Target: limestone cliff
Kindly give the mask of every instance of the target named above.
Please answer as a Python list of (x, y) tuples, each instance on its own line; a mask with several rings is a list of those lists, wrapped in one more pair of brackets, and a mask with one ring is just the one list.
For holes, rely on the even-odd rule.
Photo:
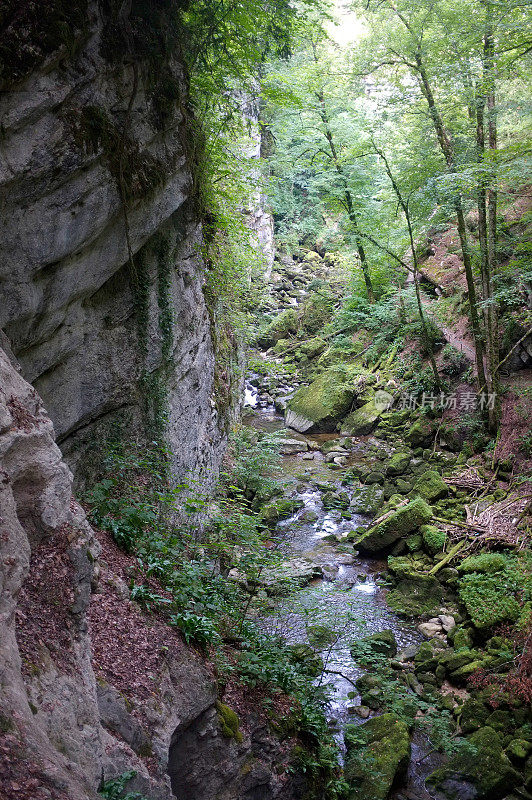
[(47, 0), (45, 4), (7, 2), (0, 44), (0, 206), (3, 224), (0, 239), (0, 328), (5, 331), (25, 377), (39, 392), (53, 421), (61, 448), (74, 472), (90, 465), (89, 450), (117, 420), (135, 435), (167, 436), (177, 478), (189, 471), (215, 474), (223, 446), (223, 420), (218, 416), (211, 316), (204, 297), (205, 267), (202, 258), (202, 237), (194, 190), (194, 140), (187, 102), (187, 81), (180, 54), (179, 28), (168, 3)]

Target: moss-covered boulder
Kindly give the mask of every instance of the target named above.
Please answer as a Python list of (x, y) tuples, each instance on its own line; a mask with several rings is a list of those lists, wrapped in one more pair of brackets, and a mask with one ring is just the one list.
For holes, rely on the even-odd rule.
[(382, 413), (383, 409), (375, 404), (374, 400), (371, 400), (349, 414), (342, 423), (341, 428), (343, 433), (350, 435), (365, 435), (371, 432), (375, 427)]
[(331, 296), (325, 296), (322, 294), (312, 293), (304, 303), (300, 321), (301, 326), (306, 333), (314, 334), (318, 333), (330, 319), (335, 299)]
[(350, 510), (354, 513), (371, 516), (381, 507), (383, 499), (383, 488), (377, 484), (364, 487), (357, 491), (351, 502)]
[(393, 512), (382, 521), (371, 527), (367, 531), (357, 542), (357, 547), (366, 552), (373, 553), (385, 549), (401, 538), (406, 536), (424, 524), (428, 523), (432, 516), (432, 510), (423, 499), (419, 498)]
[(488, 552), (477, 555), (469, 556), (458, 566), (458, 570), (464, 574), (477, 573), (489, 574), (501, 571), (505, 569), (507, 565), (507, 558), (503, 553)]
[(334, 431), (338, 422), (349, 410), (356, 395), (356, 390), (348, 371), (341, 367), (334, 367), (325, 371), (308, 386), (300, 388), (290, 400), (287, 405), (285, 416), (287, 425), (301, 432), (313, 431), (330, 432)]
[(265, 523), (271, 526), (275, 525), (279, 520), (289, 517), (299, 509), (303, 507), (304, 503), (300, 498), (292, 498), (280, 497), (271, 501), (263, 506), (260, 512), (260, 516)]
[(310, 359), (315, 358), (320, 355), (324, 352), (327, 346), (326, 342), (322, 338), (316, 337), (301, 343), (300, 348), (302, 354), (307, 356)]
[(523, 780), (503, 751), (503, 737), (489, 726), (485, 726), (473, 733), (468, 739), (469, 747), (460, 749), (444, 766), (434, 771), (427, 779), (427, 783), (437, 789), (450, 800), (456, 800), (464, 796), (469, 784), (470, 797), (474, 797), (478, 800), (501, 800), (514, 788), (520, 785)]
[(428, 553), (433, 554), (442, 552), (445, 546), (447, 536), (445, 532), (439, 530), (435, 525), (424, 525), (419, 529), (423, 539), (423, 544)]
[(353, 644), (350, 651), (353, 659), (363, 666), (372, 664), (375, 660), (375, 656), (379, 661), (379, 657), (393, 658), (397, 653), (397, 643), (393, 632), (390, 628), (363, 638)]
[(307, 635), (309, 642), (313, 647), (320, 648), (326, 647), (334, 643), (337, 638), (336, 632), (328, 626), (323, 624), (316, 624), (307, 627)]
[(434, 502), (447, 496), (449, 492), (449, 488), (438, 472), (434, 470), (427, 470), (415, 480), (413, 491), (428, 502)]
[(289, 662), (298, 666), (302, 672), (312, 677), (318, 677), (321, 673), (323, 669), (323, 662), (320, 656), (318, 656), (310, 645), (302, 643), (287, 646)]
[(344, 736), (347, 750), (344, 771), (344, 776), (349, 788), (347, 794), (348, 800), (386, 800), (392, 788), (405, 777), (410, 758), (410, 742), (408, 728), (404, 722), (392, 714), (384, 714), (369, 720), (360, 726), (351, 725), (347, 727)]
[(386, 597), (387, 604), (395, 611), (403, 616), (416, 617), (426, 613), (437, 614), (440, 606), (444, 603), (446, 594), (444, 588), (435, 576), (418, 573), (409, 578), (403, 579), (398, 582), (394, 589), (389, 592)]
[(280, 340), (285, 339), (291, 334), (295, 334), (298, 327), (299, 321), (297, 312), (293, 309), (287, 309), (275, 317), (257, 338), (256, 342), (259, 347), (265, 349), (272, 347)]
[(406, 442), (413, 447), (422, 446), (431, 442), (433, 435), (433, 425), (429, 420), (421, 416), (410, 428), (405, 437)]
[(386, 473), (390, 476), (395, 476), (403, 474), (407, 469), (411, 460), (411, 454), (407, 452), (395, 452), (390, 458), (387, 465)]
[(515, 597), (509, 593), (504, 582), (499, 580), (496, 575), (472, 573), (464, 576), (459, 583), (459, 595), (475, 627), (482, 630), (489, 628), (504, 622), (514, 622), (519, 618), (520, 608)]

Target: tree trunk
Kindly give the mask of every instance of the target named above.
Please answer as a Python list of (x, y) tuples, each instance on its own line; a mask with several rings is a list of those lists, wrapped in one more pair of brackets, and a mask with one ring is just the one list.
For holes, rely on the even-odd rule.
[[(476, 292), (462, 204), (460, 195), (455, 196), (454, 205), (457, 217), (457, 223), (468, 290), (468, 296), (471, 324), (474, 340), (479, 389), (486, 390), (486, 381), (484, 365), (484, 348), (477, 306)], [(448, 169), (451, 174), (456, 173), (456, 168), (452, 143), (446, 131), (443, 121), (436, 104), (428, 76), (419, 51), (415, 54), (416, 70), (421, 90), (427, 102), (438, 141)]]

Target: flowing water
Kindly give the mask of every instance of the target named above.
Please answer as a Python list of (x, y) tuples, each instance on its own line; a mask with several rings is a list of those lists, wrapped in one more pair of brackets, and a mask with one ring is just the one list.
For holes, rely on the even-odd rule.
[[(277, 524), (276, 537), (286, 560), (306, 558), (321, 568), (323, 578), (314, 580), (306, 587), (276, 601), (275, 611), (264, 623), (271, 632), (280, 634), (290, 643), (306, 643), (308, 626), (320, 624), (332, 628), (336, 635), (333, 643), (321, 651), (326, 670), (320, 681), (330, 689), (328, 719), (339, 744), (343, 745), (342, 730), (347, 723), (363, 722), (355, 711), (355, 706), (360, 702), (354, 683), (365, 672), (356, 665), (349, 652), (354, 641), (375, 632), (391, 628), (400, 650), (422, 640), (412, 622), (401, 619), (386, 605), (386, 590), (380, 575), (387, 563), (353, 556), (353, 549), (347, 543), (347, 532), (359, 525), (369, 524), (369, 520), (355, 514), (349, 520), (339, 511), (324, 508), (319, 484), (335, 484), (336, 488), (353, 496), (357, 490), (341, 485), (343, 469), (331, 470), (318, 450), (313, 449), (307, 452), (283, 457), (283, 468), (286, 494), (297, 496), (304, 505), (295, 514)], [(427, 800), (432, 797), (424, 788), (424, 779), (434, 766), (434, 759), (429, 756), (427, 742), (415, 735), (412, 746), (413, 756), (406, 787), (391, 795), (396, 800)], [(272, 433), (285, 430), (284, 419), (270, 408), (257, 408), (257, 402), (247, 402), (254, 410), (245, 416), (245, 423), (260, 430)], [(307, 436), (311, 449), (335, 435)]]

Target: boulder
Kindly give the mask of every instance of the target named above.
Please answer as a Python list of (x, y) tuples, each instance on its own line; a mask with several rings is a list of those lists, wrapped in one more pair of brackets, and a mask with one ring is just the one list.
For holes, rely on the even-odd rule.
[(397, 653), (397, 644), (394, 633), (390, 628), (365, 637), (354, 643), (350, 650), (352, 658), (358, 663), (363, 666), (367, 664), (370, 665), (374, 659), (374, 656), (383, 656), (389, 658), (393, 658)]
[(504, 581), (500, 581), (495, 575), (472, 573), (461, 578), (459, 585), (459, 594), (474, 625), (478, 629), (484, 630), (504, 622), (515, 622), (519, 616), (520, 607), (515, 597), (509, 593)]
[(438, 472), (434, 470), (428, 470), (419, 477), (414, 484), (414, 492), (429, 502), (433, 502), (447, 496), (449, 491), (448, 487)]
[(372, 553), (385, 549), (401, 538), (406, 536), (430, 520), (432, 516), (431, 509), (424, 500), (419, 498), (393, 512), (383, 520), (367, 530), (357, 543), (359, 549)]
[(412, 425), (405, 437), (405, 441), (413, 447), (417, 447), (429, 443), (432, 439), (433, 427), (430, 421), (425, 418), (420, 418)]
[(403, 474), (407, 469), (411, 460), (411, 454), (406, 452), (397, 452), (391, 456), (388, 462), (386, 470), (386, 474), (390, 476), (397, 476)]
[(428, 553), (433, 554), (443, 551), (447, 538), (446, 533), (441, 531), (435, 525), (424, 525), (419, 529), (423, 539), (423, 543)]
[(355, 389), (350, 380), (347, 370), (341, 367), (334, 367), (325, 371), (308, 386), (300, 388), (290, 400), (287, 405), (285, 416), (287, 426), (302, 432), (313, 431), (330, 432), (334, 431), (338, 422), (348, 412), (355, 397)]
[(349, 435), (365, 435), (369, 433), (373, 430), (382, 414), (384, 409), (376, 406), (372, 399), (348, 415), (342, 423), (342, 432)]
[(260, 512), (260, 516), (265, 523), (269, 525), (275, 525), (281, 519), (289, 517), (304, 505), (303, 501), (299, 498), (291, 498), (281, 497), (273, 500), (263, 506)]
[(471, 749), (462, 749), (452, 756), (448, 763), (433, 772), (427, 779), (427, 783), (434, 787), (450, 800), (465, 796), (468, 784), (471, 792), (467, 796), (474, 797), (478, 800), (500, 800), (522, 783), (521, 777), (503, 751), (503, 736), (488, 726), (481, 728), (468, 737)]
[(280, 340), (285, 339), (291, 334), (295, 334), (298, 326), (298, 313), (293, 309), (287, 309), (275, 317), (258, 337), (256, 342), (259, 347), (265, 349), (269, 348), (276, 344)]
[(329, 646), (336, 641), (337, 635), (335, 631), (327, 625), (321, 624), (316, 624), (307, 627), (307, 635), (309, 642), (313, 647), (322, 648)]
[(392, 714), (385, 714), (371, 719), (359, 726), (351, 725), (347, 726), (344, 737), (347, 749), (344, 772), (345, 779), (349, 787), (346, 796), (350, 800), (386, 800), (393, 786), (405, 777), (410, 758), (410, 741), (407, 724)]

